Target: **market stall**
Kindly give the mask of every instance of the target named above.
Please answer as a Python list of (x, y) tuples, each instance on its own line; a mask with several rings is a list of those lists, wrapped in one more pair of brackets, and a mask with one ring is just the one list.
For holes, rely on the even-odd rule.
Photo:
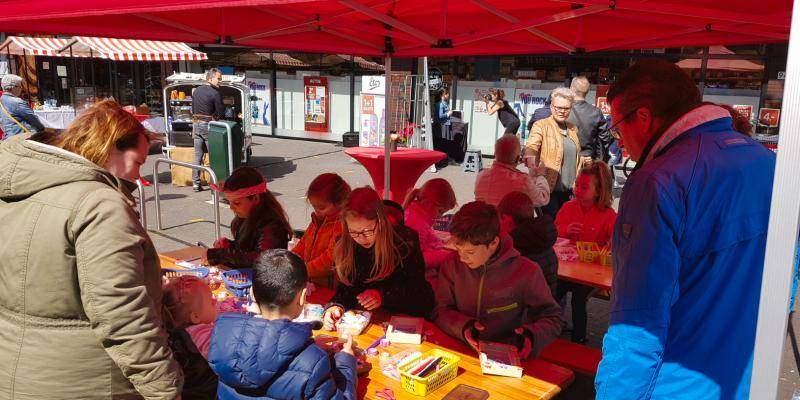
[[(410, 0), (373, 4), (358, 0), (323, 0), (298, 3), (279, 0), (242, 1), (198, 0), (190, 3), (180, 0), (161, 0), (157, 2), (103, 1), (66, 2), (42, 0), (37, 2), (19, 1), (7, 2), (0, 20), (7, 31), (113, 35), (161, 40), (177, 40), (201, 43), (222, 43), (263, 48), (380, 56), (385, 56), (386, 75), (391, 75), (391, 57), (561, 53), (700, 45), (784, 42), (793, 31), (790, 46), (781, 126), (790, 131), (800, 130), (800, 50), (800, 18), (792, 19), (792, 2), (783, 0), (706, 2), (675, 0), (668, 2), (587, 0), (522, 2), (473, 0), (468, 2), (445, 2), (433, 4), (422, 0)], [(800, 157), (800, 136), (781, 135), (765, 266), (751, 392), (754, 398), (775, 398), (788, 310), (788, 297), (800, 215), (800, 191), (796, 191), (796, 166)], [(385, 181), (390, 180), (388, 139), (386, 142)]]

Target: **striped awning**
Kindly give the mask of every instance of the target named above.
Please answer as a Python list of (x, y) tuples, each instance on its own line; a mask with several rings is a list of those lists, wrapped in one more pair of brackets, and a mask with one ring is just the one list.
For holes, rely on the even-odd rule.
[[(0, 46), (0, 53), (4, 54), (21, 55), (46, 56), (65, 57), (90, 57), (90, 48), (80, 43), (74, 43), (76, 41), (71, 38), (53, 38), (31, 37), (9, 36)], [(72, 53), (68, 50), (61, 51), (73, 43)]]
[(257, 55), (274, 61), (277, 65), (282, 66), (304, 68), (310, 67), (310, 64), (304, 62), (288, 55), (284, 53), (270, 53), (258, 52)]
[(196, 61), (207, 60), (206, 53), (194, 50), (184, 43), (146, 40), (139, 40), (91, 37), (74, 37), (78, 42), (90, 48), (98, 57), (120, 61)]

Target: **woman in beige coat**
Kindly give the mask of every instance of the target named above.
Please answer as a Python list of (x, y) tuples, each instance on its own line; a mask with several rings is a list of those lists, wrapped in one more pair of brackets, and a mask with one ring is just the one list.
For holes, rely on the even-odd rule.
[(80, 114), (62, 135), (48, 138), (39, 133), (30, 138), (18, 136), (0, 144), (0, 245), (0, 398), (7, 399), (172, 399), (178, 397), (182, 383), (181, 373), (168, 347), (160, 320), (161, 282), (158, 258), (151, 241), (138, 221), (130, 191), (130, 183), (139, 177), (139, 167), (146, 160), (149, 138), (140, 123), (113, 101), (104, 101)]
[(524, 149), (524, 155), (527, 165), (533, 174), (540, 174), (542, 168), (551, 190), (549, 205), (544, 207), (544, 211), (554, 217), (563, 204), (570, 200), (577, 173), (581, 168), (584, 161), (580, 158), (580, 147), (577, 127), (567, 121), (570, 114), (575, 94), (568, 88), (557, 88), (551, 94), (551, 116), (534, 123)]

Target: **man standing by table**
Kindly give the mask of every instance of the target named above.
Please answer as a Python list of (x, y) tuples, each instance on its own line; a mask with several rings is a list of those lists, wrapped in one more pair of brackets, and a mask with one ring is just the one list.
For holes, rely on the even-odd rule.
[(607, 94), (612, 108), (612, 135), (622, 139), (637, 167), (625, 186), (612, 242), (614, 273), (609, 330), (604, 338), (603, 355), (596, 379), (597, 399), (744, 399), (748, 397), (775, 161), (774, 154), (755, 141), (733, 130), (730, 112), (718, 106), (701, 104), (702, 97), (691, 78), (667, 60), (644, 60), (629, 68)]
[[(222, 79), (222, 74), (218, 69), (212, 68), (206, 72), (206, 79), (209, 84), (200, 86), (195, 89), (192, 94), (192, 105), (194, 152), (195, 156), (194, 160), (196, 165), (202, 165), (202, 161), (204, 154), (208, 152), (208, 122), (220, 119), (224, 114), (224, 108), (221, 95), (219, 89), (219, 84)], [(194, 191), (198, 192), (203, 190), (200, 177), (200, 170), (194, 169), (192, 173)]]

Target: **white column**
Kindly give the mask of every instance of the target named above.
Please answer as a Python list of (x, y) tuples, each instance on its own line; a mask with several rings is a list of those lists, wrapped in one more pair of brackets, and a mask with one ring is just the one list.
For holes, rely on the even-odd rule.
[[(800, 126), (800, 18), (794, 13), (791, 26), (781, 121), (781, 134), (779, 138), (778, 153), (773, 190), (758, 318), (750, 393), (750, 399), (776, 399), (784, 345), (787, 332), (788, 304), (793, 275), (793, 266), (798, 234), (798, 223), (800, 216), (800, 191), (797, 187), (797, 171), (800, 164)], [(800, 0), (794, 0), (794, 10), (800, 10)]]
[[(385, 110), (384, 127), (385, 132), (384, 139), (385, 156), (384, 171), (384, 199), (390, 199), (390, 181), (391, 175), (390, 152), (390, 126), (391, 118), (387, 115), (390, 109), (391, 89), (392, 88), (391, 79), (392, 68), (391, 63), (391, 56), (388, 52), (385, 56), (385, 78), (386, 82), (385, 103), (386, 112)], [(402, 202), (402, 199), (397, 199), (401, 202)]]
[[(424, 110), (423, 114), (426, 137), (425, 143), (423, 143), (424, 149), (433, 150), (433, 138), (431, 114), (430, 101), (429, 69), (428, 66), (428, 57), (423, 57), (423, 75), (424, 85), (423, 104)], [(432, 165), (431, 170), (435, 173), (436, 167)]]

